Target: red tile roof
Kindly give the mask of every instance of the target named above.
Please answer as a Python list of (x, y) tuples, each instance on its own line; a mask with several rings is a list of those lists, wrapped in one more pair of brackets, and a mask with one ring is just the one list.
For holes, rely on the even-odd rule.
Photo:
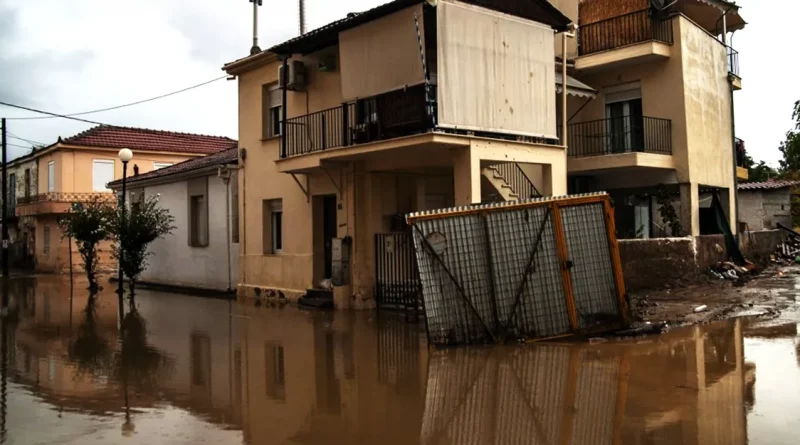
[(65, 144), (95, 147), (116, 148), (128, 148), (134, 151), (157, 151), (198, 154), (210, 154), (238, 146), (238, 141), (226, 137), (192, 134), (146, 129), (111, 126), (97, 126), (71, 137), (59, 141)]
[(760, 182), (744, 183), (738, 185), (738, 190), (742, 191), (743, 190), (747, 191), (748, 190), (774, 190), (786, 188), (791, 188), (800, 185), (800, 181), (772, 180), (774, 181)]
[[(238, 163), (238, 148), (233, 148), (216, 153), (211, 155), (195, 158), (160, 169), (136, 176), (129, 176), (126, 182), (129, 185), (148, 180), (165, 178), (182, 173), (185, 173), (209, 167), (227, 164), (234, 164)], [(120, 179), (109, 183), (109, 187), (121, 186), (122, 182)]]

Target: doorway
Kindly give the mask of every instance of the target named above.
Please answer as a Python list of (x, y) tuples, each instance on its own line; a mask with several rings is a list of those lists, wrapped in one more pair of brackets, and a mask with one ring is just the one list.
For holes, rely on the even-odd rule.
[(322, 213), (323, 233), (324, 259), (324, 278), (332, 278), (333, 274), (332, 266), (333, 262), (332, 251), (332, 241), (337, 235), (338, 230), (337, 221), (337, 199), (336, 195), (326, 195), (322, 197), (322, 203), (323, 209)]

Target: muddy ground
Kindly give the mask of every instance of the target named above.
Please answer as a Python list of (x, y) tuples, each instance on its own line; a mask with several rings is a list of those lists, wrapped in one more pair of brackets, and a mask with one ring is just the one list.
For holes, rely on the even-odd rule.
[[(745, 282), (738, 283), (728, 280), (715, 280), (710, 278), (694, 284), (675, 289), (632, 292), (630, 298), (633, 319), (640, 325), (648, 322), (652, 324), (665, 323), (671, 327), (708, 322), (737, 317), (754, 317), (765, 322), (799, 320), (797, 296), (800, 290), (800, 266), (793, 265), (785, 267), (771, 266)], [(698, 312), (694, 311), (701, 306), (707, 306), (704, 310)]]

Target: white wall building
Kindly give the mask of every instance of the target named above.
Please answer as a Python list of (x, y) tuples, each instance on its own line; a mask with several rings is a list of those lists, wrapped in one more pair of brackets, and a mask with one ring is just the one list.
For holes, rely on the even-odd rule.
[[(128, 179), (129, 201), (134, 202), (157, 195), (160, 205), (168, 210), (174, 218), (175, 230), (169, 235), (152, 243), (147, 268), (139, 279), (144, 283), (223, 291), (235, 289), (238, 274), (239, 234), (238, 209), (238, 156), (237, 149), (230, 149), (216, 154), (190, 160)], [(121, 188), (121, 181), (115, 181), (109, 185), (118, 192)]]

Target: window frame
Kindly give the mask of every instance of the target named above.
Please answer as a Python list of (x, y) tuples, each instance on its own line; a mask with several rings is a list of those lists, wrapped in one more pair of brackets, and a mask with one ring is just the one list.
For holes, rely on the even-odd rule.
[[(114, 181), (116, 165), (115, 161), (111, 159), (97, 158), (92, 160), (92, 188), (94, 193), (111, 192), (109, 191), (113, 191), (107, 187), (107, 184)], [(97, 171), (95, 169), (97, 165), (102, 165), (111, 166), (111, 179), (103, 184), (103, 189), (98, 189), (95, 184)]]
[(283, 212), (282, 199), (279, 198), (275, 199), (264, 199), (262, 202), (262, 250), (264, 255), (279, 255), (283, 253), (284, 229)]
[[(284, 118), (284, 114), (282, 96), (282, 91), (278, 82), (276, 82), (262, 85), (262, 139), (269, 139), (282, 136), (282, 121)], [(272, 96), (279, 93), (280, 99)]]
[(170, 167), (176, 164), (172, 163), (166, 162), (155, 162), (154, 160), (153, 165), (153, 171), (158, 170), (169, 167)]
[[(209, 246), (208, 206), (208, 199), (206, 194), (194, 194), (189, 196), (189, 245), (194, 248), (204, 248)], [(199, 198), (199, 209), (195, 204)]]
[(56, 161), (52, 160), (48, 162), (48, 184), (47, 193), (51, 193), (55, 192), (55, 162)]
[(49, 256), (51, 249), (51, 229), (49, 225), (44, 225), (43, 230), (43, 254)]

